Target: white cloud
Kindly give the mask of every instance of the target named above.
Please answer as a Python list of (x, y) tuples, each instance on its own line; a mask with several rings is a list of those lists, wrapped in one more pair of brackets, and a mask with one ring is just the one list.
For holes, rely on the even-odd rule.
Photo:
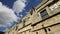
[(14, 13), (15, 12), (11, 9), (2, 4), (2, 2), (0, 2), (0, 26), (3, 26), (8, 27), (6, 26), (11, 25), (11, 22), (16, 21), (17, 21), (18, 18), (17, 17)]
[(21, 13), (22, 11), (22, 9), (23, 11), (26, 5), (25, 2), (26, 4), (27, 0), (17, 0), (14, 4), (13, 9), (17, 14), (18, 16), (20, 11)]
[[(16, 12), (18, 16), (20, 11), (21, 12), (23, 12), (21, 11), (26, 9), (24, 9), (26, 5), (25, 3), (28, 1), (24, 0), (18, 0), (14, 3), (13, 8), (13, 10), (2, 4), (2, 2), (0, 2), (0, 28), (1, 26), (6, 27), (11, 26), (11, 22), (16, 21), (17, 21), (18, 18), (20, 19), (22, 19), (18, 17), (13, 13)], [(20, 15), (22, 17), (24, 15)], [(6, 31), (8, 29), (7, 27)], [(4, 31), (5, 31), (5, 30), (4, 29)]]

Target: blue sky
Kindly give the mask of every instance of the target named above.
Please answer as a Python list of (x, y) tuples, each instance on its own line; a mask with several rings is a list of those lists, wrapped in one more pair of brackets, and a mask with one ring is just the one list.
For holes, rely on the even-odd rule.
[[(0, 0), (0, 5), (2, 6), (0, 8), (3, 8), (0, 10), (0, 14), (1, 12), (3, 13), (1, 14), (1, 16), (0, 17), (2, 16), (3, 18), (5, 18), (5, 17), (3, 17), (3, 16), (7, 16), (8, 19), (10, 20), (7, 22), (7, 19), (6, 22), (7, 22), (7, 24), (4, 23), (4, 22), (2, 22), (2, 21), (4, 21), (4, 19), (2, 20), (2, 18), (0, 19), (1, 20), (1, 22), (0, 22), (0, 31), (4, 31), (10, 28), (10, 27), (12, 27), (14, 24), (16, 24), (16, 22), (19, 22), (19, 19), (22, 18), (26, 15), (26, 12), (28, 12), (33, 7), (37, 6), (42, 0)], [(3, 11), (4, 8), (7, 10)], [(10, 13), (9, 15), (7, 15), (8, 13)], [(5, 11), (7, 12), (5, 13)], [(10, 17), (12, 18), (10, 19)], [(8, 12), (11, 11), (11, 12)], [(11, 13), (13, 13), (11, 14)], [(5, 15), (5, 14), (7, 14)], [(12, 15), (12, 14), (14, 14)], [(9, 16), (9, 15), (11, 15)], [(16, 17), (14, 18), (14, 17)], [(1, 25), (1, 24), (3, 24)], [(3, 12), (2, 12), (3, 11)], [(5, 14), (4, 13), (5, 13)], [(3, 15), (2, 14), (3, 14)], [(9, 18), (8, 17), (9, 17)], [(11, 20), (12, 20), (12, 21)], [(11, 22), (10, 22), (11, 21)], [(2, 23), (1, 23), (2, 22)], [(3, 26), (4, 25), (4, 26)]]

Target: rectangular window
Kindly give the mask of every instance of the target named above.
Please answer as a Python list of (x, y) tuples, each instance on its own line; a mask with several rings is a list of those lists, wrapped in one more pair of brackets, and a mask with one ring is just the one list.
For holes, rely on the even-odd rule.
[(52, 9), (52, 11), (60, 7), (60, 1), (59, 0), (55, 0), (49, 4), (48, 5), (51, 11)]
[(50, 6), (58, 2), (60, 0), (54, 0), (54, 1), (47, 5), (47, 6), (51, 7)]
[(42, 19), (45, 19), (49, 17), (49, 16), (46, 10), (42, 10), (44, 11), (40, 12)]
[(38, 32), (35, 33), (38, 34)]
[(25, 26), (25, 22), (26, 22), (24, 18), (23, 23), (23, 28)]

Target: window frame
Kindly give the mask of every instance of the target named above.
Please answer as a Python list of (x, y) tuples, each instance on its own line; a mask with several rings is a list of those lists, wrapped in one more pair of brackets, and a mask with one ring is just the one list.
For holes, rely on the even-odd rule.
[(42, 19), (45, 19), (49, 17), (49, 15), (46, 9), (44, 9), (44, 10), (40, 12)]

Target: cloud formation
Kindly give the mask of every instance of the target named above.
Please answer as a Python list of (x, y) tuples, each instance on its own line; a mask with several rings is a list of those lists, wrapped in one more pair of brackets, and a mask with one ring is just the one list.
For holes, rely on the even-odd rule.
[(8, 25), (11, 26), (11, 24), (13, 21), (17, 21), (18, 18), (17, 17), (14, 13), (14, 11), (6, 6), (1, 3), (3, 2), (0, 2), (0, 28), (2, 26), (7, 27)]
[[(16, 22), (17, 22), (18, 18), (21, 19), (18, 17), (16, 17), (19, 16), (20, 11), (21, 13), (23, 9), (24, 10), (26, 9), (24, 9), (26, 5), (25, 3), (28, 1), (24, 0), (18, 0), (14, 3), (13, 8), (13, 9), (8, 8), (8, 7), (2, 4), (2, 2), (0, 2), (0, 27), (4, 28), (4, 30), (5, 32), (8, 28), (9, 27), (13, 25), (13, 21)], [(14, 12), (18, 13), (16, 14), (18, 15), (16, 16), (14, 13)], [(20, 15), (21, 17), (24, 15)], [(6, 28), (6, 29), (5, 30), (5, 28)]]
[(19, 13), (22, 12), (22, 9), (23, 11), (26, 5), (25, 2), (26, 4), (27, 0), (18, 0), (14, 3), (13, 9), (16, 13), (18, 17), (19, 15)]

